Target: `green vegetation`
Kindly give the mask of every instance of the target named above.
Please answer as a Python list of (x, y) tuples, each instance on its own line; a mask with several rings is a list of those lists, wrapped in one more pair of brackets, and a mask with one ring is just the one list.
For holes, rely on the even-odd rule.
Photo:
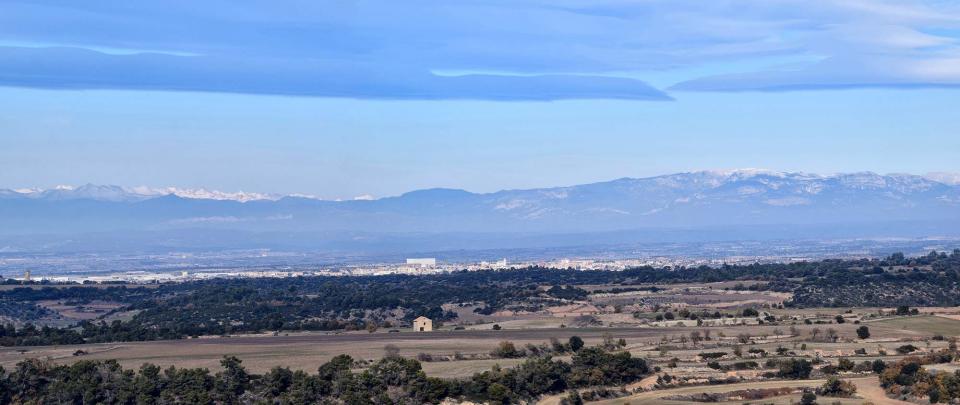
[(206, 369), (180, 369), (172, 367), (164, 370), (146, 363), (137, 371), (123, 370), (116, 361), (80, 361), (70, 365), (58, 365), (38, 360), (23, 361), (8, 373), (0, 370), (0, 404), (17, 403), (74, 403), (129, 404), (181, 403), (200, 404), (267, 403), (299, 404), (312, 403), (346, 403), (351, 404), (400, 403), (409, 404), (438, 403), (446, 398), (460, 398), (491, 403), (513, 403), (530, 400), (545, 394), (563, 393), (568, 389), (593, 386), (626, 384), (643, 378), (649, 371), (645, 360), (631, 357), (629, 352), (611, 353), (599, 347), (582, 348), (569, 363), (555, 360), (548, 356), (530, 358), (513, 369), (494, 368), (462, 381), (426, 377), (418, 361), (390, 355), (365, 367), (346, 355), (340, 355), (320, 366), (314, 374), (277, 367), (262, 375), (249, 374), (235, 357), (227, 357), (222, 360), (223, 371), (213, 374)]
[(797, 379), (808, 379), (812, 370), (812, 365), (808, 360), (802, 359), (788, 359), (780, 361), (777, 376), (782, 378)]
[[(78, 336), (85, 342), (137, 341), (270, 331), (362, 330), (396, 326), (392, 314), (401, 313), (400, 324), (424, 314), (438, 322), (454, 320), (458, 313), (442, 309), (445, 304), (463, 305), (484, 316), (500, 310), (538, 310), (584, 298), (588, 293), (575, 285), (628, 285), (760, 280), (766, 282), (737, 285), (736, 289), (791, 292), (795, 298), (787, 306), (900, 306), (905, 314), (915, 313), (905, 305), (956, 305), (960, 296), (960, 250), (950, 254), (933, 252), (913, 259), (896, 254), (882, 260), (832, 260), (778, 264), (728, 265), (719, 267), (673, 268), (638, 267), (621, 271), (584, 271), (547, 269), (538, 267), (497, 271), (466, 271), (424, 276), (391, 275), (367, 277), (310, 277), (243, 279), (224, 279), (160, 285), (154, 288), (115, 286), (100, 288), (77, 286), (18, 288), (0, 292), (0, 309), (19, 313), (18, 321), (31, 321), (45, 313), (35, 303), (45, 300), (84, 302), (99, 300), (124, 303), (118, 311), (137, 310), (130, 320), (121, 322), (83, 321), (74, 328), (55, 330), (25, 327), (12, 333), (5, 328), (0, 345), (34, 345), (76, 343)], [(960, 322), (937, 318), (936, 325), (909, 325), (914, 330), (936, 329), (936, 334), (960, 335)], [(657, 320), (720, 318), (726, 314), (683, 312), (657, 315)], [(761, 316), (756, 309), (746, 308), (741, 313), (750, 317)], [(925, 317), (880, 322), (925, 322)]]

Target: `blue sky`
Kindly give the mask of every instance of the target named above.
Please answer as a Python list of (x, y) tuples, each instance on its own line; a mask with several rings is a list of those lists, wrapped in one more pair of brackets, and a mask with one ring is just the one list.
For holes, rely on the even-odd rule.
[(348, 198), (359, 194), (390, 195), (417, 188), (444, 186), (478, 191), (568, 184), (712, 168), (756, 167), (826, 173), (844, 171), (911, 172), (960, 171), (960, 5), (946, 1), (629, 1), (507, 1), (366, 2), (8, 1), (0, 3), (0, 188), (88, 183), (193, 187), (284, 193), (308, 193), (330, 198)]

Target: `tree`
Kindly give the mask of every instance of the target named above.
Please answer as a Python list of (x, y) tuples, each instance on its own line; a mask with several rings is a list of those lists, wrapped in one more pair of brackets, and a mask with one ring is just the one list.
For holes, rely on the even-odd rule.
[(819, 395), (834, 397), (842, 397), (847, 398), (853, 396), (856, 392), (856, 386), (849, 381), (845, 381), (833, 376), (828, 378), (826, 382), (815, 391)]
[(399, 354), (400, 350), (396, 345), (390, 344), (388, 344), (384, 346), (384, 356), (387, 357), (399, 357)]
[(229, 403), (234, 401), (249, 388), (249, 384), (250, 378), (244, 367), (241, 366), (242, 361), (234, 356), (225, 356), (220, 362), (224, 370), (216, 375), (216, 396), (220, 398), (220, 401)]
[(817, 396), (813, 393), (808, 391), (802, 394), (800, 403), (803, 405), (815, 405), (818, 403), (816, 402)]
[(702, 341), (702, 337), (700, 331), (695, 330), (690, 332), (690, 340), (695, 346), (701, 342)]
[(578, 336), (574, 335), (569, 338), (568, 343), (570, 350), (576, 352), (580, 350), (584, 345), (584, 341)]
[(522, 352), (517, 350), (515, 346), (512, 342), (508, 341), (502, 341), (495, 350), (491, 353), (494, 357), (507, 358), (514, 358), (522, 356)]
[(509, 388), (499, 383), (493, 383), (488, 387), (487, 391), (487, 395), (493, 402), (506, 404), (510, 403), (511, 395)]
[(880, 359), (876, 359), (871, 363), (871, 367), (872, 371), (876, 374), (881, 374), (887, 367), (886, 363), (882, 360)]
[(812, 364), (808, 361), (804, 359), (790, 359), (788, 360), (784, 360), (780, 362), (780, 368), (778, 375), (783, 378), (800, 379), (804, 379), (808, 378), (812, 370)]
[(856, 331), (858, 338), (862, 339), (866, 339), (870, 337), (869, 327), (865, 326), (860, 326)]
[(577, 390), (570, 390), (566, 399), (565, 400), (565, 404), (570, 405), (583, 405), (584, 401)]

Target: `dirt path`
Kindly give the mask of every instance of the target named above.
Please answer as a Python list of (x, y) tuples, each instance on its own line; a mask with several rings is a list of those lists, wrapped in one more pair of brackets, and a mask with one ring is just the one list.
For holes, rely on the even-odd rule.
[[(659, 374), (653, 374), (627, 386), (626, 389), (630, 391), (640, 388), (649, 390), (655, 386)], [(559, 405), (562, 400), (569, 394), (565, 393), (562, 393), (544, 397), (537, 401), (536, 405)]]
[(890, 398), (887, 397), (883, 389), (879, 384), (879, 379), (876, 376), (866, 377), (848, 379), (857, 386), (857, 395), (868, 401), (869, 401), (876, 405), (912, 405), (911, 403)]
[(657, 380), (660, 374), (652, 374), (626, 387), (628, 391), (632, 391), (640, 388), (645, 390), (649, 390), (654, 388), (657, 382)]

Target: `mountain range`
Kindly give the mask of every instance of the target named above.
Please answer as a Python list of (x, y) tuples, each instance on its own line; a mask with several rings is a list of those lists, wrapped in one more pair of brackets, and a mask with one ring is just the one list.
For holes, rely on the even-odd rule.
[(301, 196), (281, 196), (251, 193), (222, 193), (203, 190), (155, 189), (91, 185), (43, 190), (0, 190), (0, 236), (103, 233), (229, 230), (236, 232), (341, 235), (347, 240), (374, 234), (539, 234), (543, 235), (641, 232), (651, 233), (703, 229), (720, 235), (738, 230), (735, 237), (760, 239), (792, 234), (797, 229), (809, 229), (811, 237), (821, 232), (849, 237), (954, 235), (960, 222), (960, 184), (948, 174), (925, 176), (902, 174), (882, 175), (868, 172), (826, 175), (755, 170), (690, 172), (643, 178), (627, 178), (574, 186), (476, 193), (455, 189), (427, 189), (379, 199), (333, 201)]

